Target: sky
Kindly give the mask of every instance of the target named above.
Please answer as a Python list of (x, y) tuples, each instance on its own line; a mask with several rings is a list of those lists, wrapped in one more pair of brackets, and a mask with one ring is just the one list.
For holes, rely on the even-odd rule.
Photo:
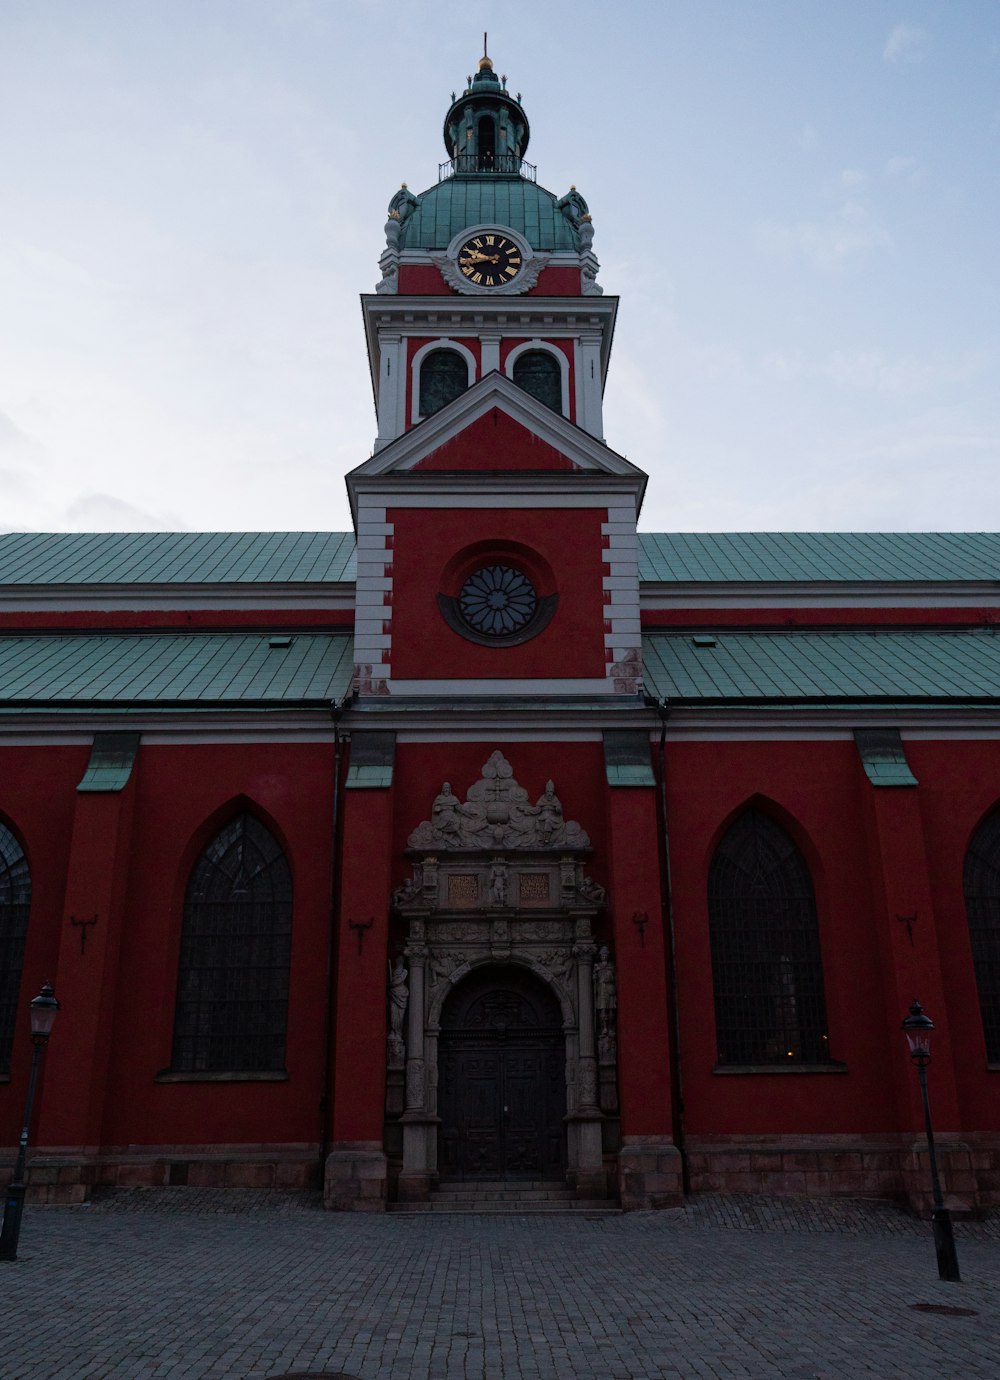
[(571, 0), (475, 10), (411, 0), (0, 0), (0, 530), (341, 530), (351, 527), (343, 475), (370, 455), (376, 427), (358, 296), (376, 285), (387, 202), (402, 180), (417, 191), (436, 183), (445, 111), (479, 57), (486, 25), (496, 69), (524, 99), (539, 182), (559, 196), (575, 183), (591, 205), (603, 289), (622, 298), (605, 399), (606, 441), (651, 475), (640, 526), (647, 530), (980, 530), (1000, 528), (1000, 0)]

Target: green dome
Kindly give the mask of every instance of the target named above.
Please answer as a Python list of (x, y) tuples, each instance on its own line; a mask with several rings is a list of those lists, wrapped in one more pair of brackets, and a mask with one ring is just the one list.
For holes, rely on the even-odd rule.
[(557, 207), (557, 198), (547, 190), (521, 177), (495, 177), (480, 175), (467, 177), (457, 176), (446, 178), (420, 196), (418, 205), (402, 224), (399, 249), (445, 249), (454, 237), (467, 226), (489, 224), (508, 227), (520, 233), (535, 250), (553, 251), (557, 250), (580, 251), (575, 227)]

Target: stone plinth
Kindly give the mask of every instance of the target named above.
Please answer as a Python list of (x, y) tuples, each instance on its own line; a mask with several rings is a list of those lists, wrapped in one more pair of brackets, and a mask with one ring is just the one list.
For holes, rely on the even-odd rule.
[(324, 1181), (324, 1206), (327, 1210), (378, 1212), (385, 1212), (388, 1186), (388, 1160), (381, 1148), (368, 1143), (355, 1146), (339, 1145), (327, 1156)]
[(622, 1209), (626, 1211), (668, 1208), (683, 1205), (682, 1165), (679, 1151), (673, 1143), (650, 1137), (625, 1137), (618, 1159), (620, 1196)]

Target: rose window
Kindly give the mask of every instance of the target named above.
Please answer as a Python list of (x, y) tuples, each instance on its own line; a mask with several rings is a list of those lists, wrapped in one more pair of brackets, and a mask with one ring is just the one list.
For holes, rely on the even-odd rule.
[(506, 637), (518, 632), (528, 624), (535, 614), (538, 603), (536, 591), (530, 580), (520, 571), (505, 565), (492, 565), (478, 570), (466, 580), (459, 594), (458, 604), (461, 617), (472, 630), (486, 637)]

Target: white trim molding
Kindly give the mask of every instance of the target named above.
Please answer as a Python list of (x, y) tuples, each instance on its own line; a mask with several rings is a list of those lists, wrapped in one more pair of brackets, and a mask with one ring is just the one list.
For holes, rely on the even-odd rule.
[(452, 350), (461, 356), (466, 362), (468, 374), (467, 387), (472, 387), (477, 377), (477, 362), (472, 352), (460, 341), (446, 336), (429, 342), (418, 349), (413, 356), (410, 367), (411, 389), (411, 398), (410, 421), (414, 425), (424, 420), (424, 415), (419, 411), (420, 393), (420, 371), (424, 360), (429, 354), (442, 349)]
[(565, 352), (550, 342), (539, 337), (535, 337), (514, 347), (507, 356), (503, 373), (513, 381), (513, 368), (518, 358), (527, 352), (537, 351), (550, 355), (556, 359), (560, 367), (561, 389), (561, 413), (564, 418), (570, 419), (570, 365)]
[(359, 515), (357, 527), (357, 574), (354, 631), (354, 688), (365, 694), (384, 694), (391, 674), (392, 563), (393, 525), (387, 521), (385, 506), (366, 506)]

